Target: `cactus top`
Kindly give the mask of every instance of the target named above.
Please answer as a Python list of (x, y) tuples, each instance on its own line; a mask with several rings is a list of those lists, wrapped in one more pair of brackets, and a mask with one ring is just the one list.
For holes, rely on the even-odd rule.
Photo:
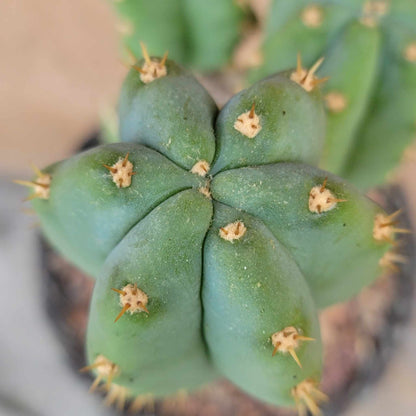
[[(121, 143), (99, 146), (37, 172), (37, 178), (30, 185), (36, 198), (33, 202), (47, 237), (66, 257), (97, 278), (91, 306), (87, 339), (88, 368), (96, 373), (95, 385), (106, 382), (110, 402), (137, 395), (164, 397), (183, 389), (192, 389), (222, 374), (249, 393), (270, 403), (289, 406), (297, 404), (300, 412), (307, 408), (318, 415), (317, 403), (325, 398), (317, 387), (322, 369), (321, 344), (316, 309), (347, 298), (376, 277), (380, 260), (398, 230), (380, 208), (340, 178), (311, 166), (319, 160), (324, 132), (324, 119), (321, 99), (313, 71), (304, 73), (299, 69), (272, 76), (239, 93), (218, 113), (215, 103), (193, 76), (170, 60), (146, 57), (145, 61), (136, 63), (124, 83), (120, 101)], [(150, 65), (166, 68), (161, 72), (149, 70)]]

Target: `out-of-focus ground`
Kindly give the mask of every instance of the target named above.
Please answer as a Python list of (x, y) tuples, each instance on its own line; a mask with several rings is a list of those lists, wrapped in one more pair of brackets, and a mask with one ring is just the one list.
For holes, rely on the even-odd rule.
[[(82, 383), (67, 365), (63, 349), (58, 342), (44, 310), (36, 232), (30, 225), (37, 221), (22, 212), (25, 190), (9, 183), (12, 177), (28, 178), (30, 161), (42, 166), (69, 155), (73, 150), (97, 126), (99, 109), (116, 101), (120, 84), (126, 70), (119, 62), (114, 19), (105, 0), (32, 0), (28, 1), (2, 0), (0, 4), (0, 239), (0, 276), (1, 280), (0, 301), (0, 415), (68, 416), (109, 414), (99, 403), (98, 398), (87, 394), (87, 385)], [(416, 312), (397, 348), (396, 354), (378, 383), (362, 392), (361, 397), (346, 411), (345, 416), (409, 416), (416, 413)], [(413, 218), (416, 219), (416, 151), (407, 160), (400, 171), (398, 180), (407, 191)]]

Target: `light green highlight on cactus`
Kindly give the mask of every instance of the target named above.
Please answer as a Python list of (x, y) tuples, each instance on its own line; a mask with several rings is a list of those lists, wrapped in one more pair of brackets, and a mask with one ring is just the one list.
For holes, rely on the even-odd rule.
[(188, 60), (191, 65), (203, 70), (214, 70), (223, 66), (230, 61), (234, 47), (238, 42), (244, 14), (242, 8), (238, 6), (236, 1), (230, 0), (183, 0), (183, 9), (188, 26), (189, 52)]
[(141, 56), (139, 41), (144, 42), (153, 54), (162, 56), (167, 49), (171, 57), (182, 64), (187, 64), (200, 70), (209, 71), (219, 69), (227, 64), (230, 60), (233, 50), (239, 39), (242, 24), (246, 17), (246, 13), (240, 5), (234, 0), (134, 0), (123, 0), (112, 3), (120, 19), (121, 33), (125, 43), (137, 56)]
[(406, 48), (411, 44), (416, 42), (416, 29), (413, 33), (409, 33), (397, 26), (395, 32), (391, 31), (383, 50), (382, 81), (376, 93), (371, 102), (367, 118), (359, 132), (359, 139), (342, 174), (353, 183), (359, 183), (361, 188), (367, 188), (388, 179), (388, 175), (392, 173), (403, 156), (403, 152), (416, 137), (416, 62), (407, 61), (405, 57)]
[(138, 57), (142, 56), (142, 52), (140, 46), (140, 42), (144, 42), (150, 51), (156, 56), (161, 56), (168, 50), (170, 54), (175, 60), (185, 63), (186, 59), (187, 37), (185, 26), (185, 18), (183, 13), (181, 0), (124, 0), (120, 1), (112, 1), (112, 5), (117, 13), (119, 20), (118, 27), (125, 45)]
[[(330, 172), (341, 172), (347, 163), (351, 150), (362, 139), (356, 137), (358, 128), (365, 116), (378, 74), (378, 63), (380, 56), (380, 31), (376, 28), (371, 28), (358, 22), (354, 22), (348, 25), (340, 36), (331, 46), (328, 50), (323, 64), (319, 71), (319, 75), (331, 74), (330, 78), (323, 88), (323, 94), (334, 92), (342, 94), (346, 102), (345, 110), (337, 112), (328, 108), (327, 136), (321, 164)], [(359, 74), (355, 73), (359, 67)]]
[(120, 134), (121, 141), (141, 143), (158, 151), (184, 168), (189, 170), (198, 160), (205, 160), (210, 163), (214, 156), (215, 149), (214, 120), (217, 112), (217, 108), (214, 102), (207, 92), (189, 72), (169, 60), (166, 62), (167, 75), (146, 84), (142, 82), (138, 71), (131, 69), (123, 85), (119, 104)]
[[(214, 178), (211, 186), (213, 198), (221, 202), (242, 210), (262, 220), (279, 241), (287, 248), (299, 266), (308, 283), (317, 306), (321, 308), (346, 299), (356, 294), (365, 285), (369, 284), (379, 273), (378, 260), (388, 248), (388, 244), (377, 243), (372, 236), (375, 215), (381, 211), (373, 202), (362, 196), (352, 187), (337, 177), (306, 165), (281, 163), (264, 166), (236, 169), (221, 173)], [(329, 177), (327, 188), (338, 198), (347, 200), (329, 211), (319, 214), (308, 211), (309, 193), (314, 186), (323, 184), (325, 177)]]
[[(33, 200), (33, 206), (39, 217), (44, 232), (53, 245), (71, 261), (92, 276), (98, 276), (103, 263), (110, 252), (129, 230), (136, 223), (166, 198), (186, 188), (201, 186), (200, 180), (197, 176), (186, 172), (155, 151), (138, 144), (119, 143), (95, 148), (70, 159), (51, 166), (46, 172), (52, 174), (51, 192), (49, 200)], [(129, 188), (120, 189), (115, 185), (109, 172), (103, 165), (112, 165), (128, 153), (137, 175), (132, 176), (132, 184)]]
[[(234, 383), (250, 394), (260, 399), (274, 404), (292, 406), (293, 402), (290, 392), (291, 388), (305, 378), (319, 379), (321, 374), (322, 356), (318, 321), (314, 303), (305, 280), (291, 256), (261, 221), (236, 209), (215, 202), (214, 207), (215, 212), (213, 224), (206, 238), (204, 257), (204, 284), (203, 288), (204, 322), (205, 333), (213, 359), (222, 373)], [(272, 334), (289, 326), (293, 326), (302, 330), (305, 335), (314, 337), (316, 341), (303, 344), (296, 351), (303, 368), (299, 367), (290, 355), (279, 353), (273, 356)], [(218, 228), (237, 220), (241, 220), (248, 229), (242, 238), (231, 243), (219, 237)]]

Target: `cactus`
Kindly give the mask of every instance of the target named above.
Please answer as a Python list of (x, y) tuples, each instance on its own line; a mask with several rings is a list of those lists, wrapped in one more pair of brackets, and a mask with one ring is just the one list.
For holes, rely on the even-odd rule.
[(321, 167), (344, 177), (363, 190), (382, 184), (401, 159), (404, 150), (416, 136), (416, 3), (412, 0), (299, 0), (293, 1), (273, 0), (263, 46), (264, 64), (252, 72), (252, 79), (256, 79), (291, 66), (297, 53), (301, 54), (303, 61), (307, 66), (323, 55), (325, 60), (318, 73), (330, 77), (323, 89), (326, 101), (328, 120), (327, 139), (321, 162)]
[(124, 39), (124, 44), (137, 56), (141, 56), (139, 41), (144, 41), (154, 53), (162, 55), (167, 47), (171, 56), (177, 61), (205, 71), (210, 71), (220, 69), (229, 63), (234, 46), (239, 39), (241, 25), (247, 17), (247, 13), (237, 1), (231, 0), (173, 0), (120, 0), (112, 2), (120, 21), (118, 26)]
[(133, 410), (153, 397), (160, 399), (184, 390), (192, 390), (222, 375), (253, 396), (275, 405), (296, 406), (301, 415), (308, 409), (318, 416), (320, 403), (328, 398), (318, 388), (322, 369), (322, 354), (317, 309), (350, 297), (376, 277), (397, 232), (394, 214), (390, 216), (342, 179), (312, 166), (318, 162), (324, 139), (324, 109), (315, 72), (319, 63), (300, 77), (297, 69), (274, 75), (239, 93), (218, 113), (214, 101), (190, 73), (169, 59), (150, 57), (145, 52), (145, 59), (133, 65), (124, 83), (120, 101), (120, 143), (101, 145), (37, 172), (32, 182), (19, 182), (33, 188), (30, 197), (48, 239), (66, 257), (96, 278), (90, 313), (86, 345), (88, 365), (83, 369), (95, 372), (94, 389), (103, 382), (108, 391), (107, 402), (124, 406), (125, 399), (134, 397)]
[[(327, 110), (328, 125), (325, 145), (321, 156), (320, 167), (346, 178), (363, 191), (382, 184), (389, 179), (402, 158), (403, 152), (416, 136), (416, 28), (416, 3), (411, 0), (272, 0), (267, 18), (257, 16), (254, 1), (245, 3), (229, 0), (217, 0), (208, 2), (201, 0), (174, 0), (168, 1), (123, 0), (113, 2), (121, 22), (120, 26), (126, 45), (136, 56), (141, 56), (138, 40), (144, 40), (155, 53), (162, 54), (167, 46), (173, 59), (202, 71), (223, 70), (233, 65), (232, 58), (246, 37), (241, 28), (255, 28), (263, 33), (264, 40), (261, 52), (263, 63), (251, 72), (247, 79), (252, 81), (261, 79), (270, 74), (290, 68), (299, 52), (305, 66), (309, 67), (322, 56), (326, 58), (318, 73), (330, 79), (323, 88)], [(299, 61), (299, 74), (304, 69)], [(248, 65), (235, 71), (246, 70)]]

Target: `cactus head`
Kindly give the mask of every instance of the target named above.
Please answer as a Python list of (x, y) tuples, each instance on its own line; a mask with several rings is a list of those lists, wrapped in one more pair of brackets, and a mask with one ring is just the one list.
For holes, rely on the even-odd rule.
[[(127, 399), (133, 400), (132, 408), (137, 409), (155, 399), (170, 398), (182, 390), (190, 391), (222, 375), (253, 396), (276, 405), (297, 406), (301, 415), (308, 409), (315, 415), (319, 414), (318, 404), (327, 398), (317, 387), (322, 373), (322, 346), (316, 309), (350, 297), (375, 278), (381, 265), (398, 259), (385, 257), (396, 233), (405, 231), (395, 225), (397, 213), (389, 216), (342, 179), (305, 163), (318, 163), (325, 132), (320, 82), (315, 75), (319, 62), (308, 71), (302, 67), (267, 78), (234, 96), (218, 115), (214, 101), (192, 75), (167, 58), (153, 58), (143, 49), (144, 60), (135, 63), (124, 82), (120, 103), (121, 143), (102, 145), (46, 168), (31, 182), (20, 182), (33, 188), (33, 203), (49, 240), (72, 261), (96, 277), (90, 313), (86, 346), (89, 365), (82, 370), (95, 373), (92, 390), (102, 383), (108, 391), (106, 402), (122, 408)], [(302, 17), (312, 27), (321, 22), (320, 9), (310, 9)]]

